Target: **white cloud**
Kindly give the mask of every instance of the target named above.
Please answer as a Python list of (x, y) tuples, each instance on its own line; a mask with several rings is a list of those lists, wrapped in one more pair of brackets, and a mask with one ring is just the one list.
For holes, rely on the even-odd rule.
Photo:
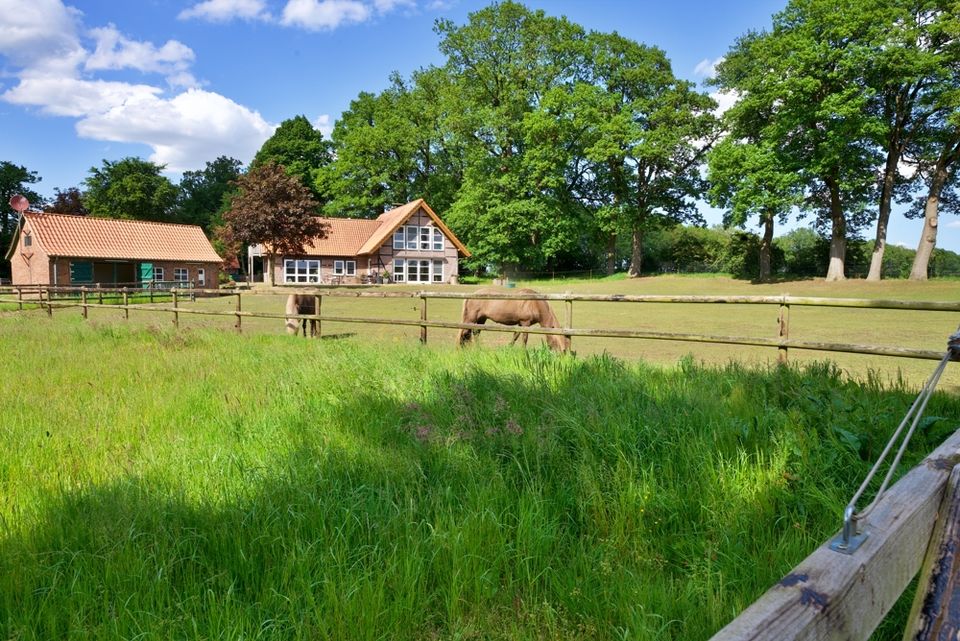
[(717, 102), (718, 106), (714, 113), (715, 115), (720, 116), (736, 103), (739, 98), (739, 94), (734, 91), (718, 91), (710, 94), (710, 97), (714, 99)]
[(331, 121), (331, 116), (328, 114), (322, 114), (316, 117), (311, 124), (322, 133), (325, 138), (329, 140), (331, 136), (333, 128), (333, 124)]
[(386, 13), (391, 11), (398, 7), (415, 8), (416, 4), (415, 0), (374, 0), (373, 4), (376, 10), (380, 13)]
[(283, 11), (281, 23), (287, 26), (298, 26), (312, 31), (331, 30), (344, 24), (365, 22), (373, 15), (370, 6), (356, 0), (289, 0)]
[(214, 22), (225, 22), (235, 19), (268, 21), (272, 18), (263, 0), (206, 0), (180, 12), (178, 18), (182, 20), (194, 18)]
[(152, 161), (167, 165), (169, 171), (182, 171), (202, 166), (207, 161), (219, 155), (233, 156), (242, 160), (251, 158), (264, 141), (273, 133), (275, 127), (266, 122), (259, 114), (221, 95), (198, 89), (190, 89), (169, 100), (154, 96), (139, 96), (100, 113), (92, 114), (78, 122), (77, 131), (82, 137), (120, 142), (144, 143), (153, 147)]
[(84, 61), (84, 69), (88, 71), (130, 69), (162, 74), (175, 81), (171, 83), (175, 86), (193, 86), (197, 84), (187, 70), (195, 57), (194, 51), (181, 42), (169, 39), (162, 47), (157, 47), (151, 43), (136, 41), (126, 38), (111, 24), (106, 27), (91, 29), (90, 33), (96, 42), (95, 51)]
[(694, 68), (694, 75), (699, 77), (710, 78), (715, 75), (717, 65), (721, 63), (724, 59), (722, 56), (712, 61), (706, 58), (700, 61)]
[(945, 227), (950, 228), (960, 228), (960, 220), (955, 220), (946, 224)]
[[(96, 77), (97, 72), (128, 69), (165, 76), (170, 88), (197, 85), (189, 69), (195, 54), (185, 45), (172, 39), (160, 47), (123, 36), (113, 25), (85, 30), (78, 12), (55, 0), (0, 0), (0, 13), (9, 24), (9, 36), (0, 40), (0, 52), (18, 82), (0, 94), (0, 100), (13, 104), (38, 108), (44, 114), (75, 118), (78, 135), (97, 140), (146, 144), (152, 148), (151, 160), (167, 165), (170, 172), (202, 167), (206, 161), (224, 154), (247, 162), (275, 129), (260, 114), (219, 94), (195, 88), (171, 94), (154, 84), (111, 81)], [(84, 47), (84, 33), (93, 41), (93, 52)]]

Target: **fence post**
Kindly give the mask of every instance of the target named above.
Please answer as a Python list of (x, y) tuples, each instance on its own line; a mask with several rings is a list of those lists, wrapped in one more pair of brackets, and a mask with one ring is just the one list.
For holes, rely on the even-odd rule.
[(423, 324), (421, 324), (420, 342), (425, 345), (427, 342), (427, 327), (426, 323), (427, 319), (427, 298), (422, 291), (420, 296), (421, 300), (421, 320)]
[[(52, 304), (51, 306), (52, 299), (52, 295), (50, 289), (46, 287), (47, 297), (47, 306), (46, 306), (48, 317), (52, 317)], [(42, 294), (41, 299), (42, 301)]]
[[(789, 319), (790, 305), (784, 302), (781, 302), (778, 319), (778, 335), (781, 340), (789, 340)], [(786, 363), (788, 359), (788, 349), (785, 345), (778, 348), (778, 362), (782, 364)]]
[(178, 308), (178, 291), (175, 287), (173, 290), (172, 288), (173, 312), (173, 323), (175, 328), (179, 329), (179, 315), (177, 310)]
[[(565, 325), (566, 329), (572, 329), (573, 315), (573, 300), (569, 298), (566, 302), (566, 320)], [(567, 351), (572, 351), (572, 336), (566, 336)], [(569, 295), (570, 291), (565, 293)]]
[(242, 318), (240, 313), (241, 311), (241, 294), (238, 290), (236, 293), (237, 300), (236, 301), (236, 319), (235, 328), (238, 333), (242, 333)]
[(84, 319), (88, 319), (87, 293), (87, 289), (85, 285), (81, 289), (82, 314)]
[(317, 294), (314, 296), (315, 300), (315, 312), (317, 316), (316, 327), (316, 338), (320, 338), (322, 334), (322, 323), (320, 319), (321, 315), (322, 295)]
[(18, 287), (17, 289), (18, 311), (23, 311), (23, 307), (22, 288)]
[(148, 284), (149, 298), (151, 304), (155, 303), (154, 302), (154, 281), (150, 280)]
[(95, 286), (97, 289), (99, 294), (98, 303), (99, 305), (103, 305), (103, 291), (99, 283), (95, 284)]
[(129, 320), (129, 293), (125, 287), (122, 291), (122, 296), (124, 312), (124, 316), (125, 320)]

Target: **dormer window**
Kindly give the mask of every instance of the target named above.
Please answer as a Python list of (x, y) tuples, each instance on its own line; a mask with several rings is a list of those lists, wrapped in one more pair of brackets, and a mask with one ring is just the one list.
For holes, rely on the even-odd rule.
[(32, 235), (28, 233), (27, 232), (24, 236), (23, 241), (24, 247), (28, 247), (32, 246)]

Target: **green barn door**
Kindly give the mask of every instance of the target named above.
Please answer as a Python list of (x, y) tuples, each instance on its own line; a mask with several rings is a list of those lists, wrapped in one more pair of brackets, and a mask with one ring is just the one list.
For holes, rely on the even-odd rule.
[(154, 278), (154, 269), (152, 263), (140, 263), (140, 280), (143, 288), (147, 288)]
[(93, 282), (93, 266), (92, 262), (70, 261), (70, 278), (71, 284), (84, 284)]

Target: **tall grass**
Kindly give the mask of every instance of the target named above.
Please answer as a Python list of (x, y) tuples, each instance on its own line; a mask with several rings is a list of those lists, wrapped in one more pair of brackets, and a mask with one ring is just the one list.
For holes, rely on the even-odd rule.
[[(437, 350), (397, 345), (384, 349), (349, 340), (308, 341), (268, 335), (241, 337), (205, 330), (179, 332), (19, 317), (1, 319), (0, 348), (6, 356), (0, 399), (0, 636), (10, 639), (706, 639), (837, 529), (842, 506), (909, 404), (908, 394), (870, 379), (851, 383), (829, 364), (786, 368), (700, 367), (688, 360), (666, 369), (599, 356), (578, 359), (522, 350)], [(955, 429), (959, 400), (939, 394), (931, 403), (908, 466)]]

